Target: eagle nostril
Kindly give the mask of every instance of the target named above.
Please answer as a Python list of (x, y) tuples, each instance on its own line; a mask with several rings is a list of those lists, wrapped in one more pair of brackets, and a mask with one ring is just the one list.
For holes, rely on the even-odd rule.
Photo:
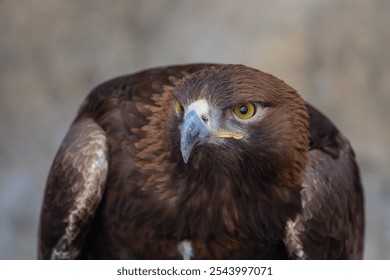
[(208, 118), (204, 115), (201, 116), (203, 117), (201, 117), (204, 122), (208, 122)]

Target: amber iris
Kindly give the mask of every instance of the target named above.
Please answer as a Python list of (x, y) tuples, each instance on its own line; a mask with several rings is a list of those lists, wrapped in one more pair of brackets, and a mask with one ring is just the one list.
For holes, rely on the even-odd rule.
[(175, 109), (178, 114), (181, 115), (183, 114), (184, 110), (181, 104), (177, 101), (175, 103)]
[(256, 106), (252, 103), (242, 103), (234, 106), (233, 111), (236, 116), (241, 119), (248, 119), (254, 116), (255, 112), (256, 112), (255, 107)]

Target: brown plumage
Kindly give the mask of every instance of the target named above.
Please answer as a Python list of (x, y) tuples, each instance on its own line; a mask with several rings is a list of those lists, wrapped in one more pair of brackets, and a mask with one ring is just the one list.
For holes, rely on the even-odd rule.
[(105, 259), (356, 259), (362, 258), (364, 227), (363, 192), (353, 151), (348, 141), (327, 118), (301, 99), (294, 89), (272, 75), (241, 65), (217, 65), (195, 64), (157, 68), (118, 78), (105, 83), (93, 90), (82, 106), (55, 158), (49, 175), (42, 209), (39, 236), (39, 258), (66, 259), (80, 258)]

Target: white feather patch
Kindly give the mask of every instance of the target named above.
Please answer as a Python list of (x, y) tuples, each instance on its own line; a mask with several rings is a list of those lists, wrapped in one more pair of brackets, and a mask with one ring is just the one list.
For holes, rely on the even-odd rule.
[(288, 222), (287, 220), (286, 231), (286, 235), (285, 242), (291, 245), (293, 251), (290, 253), (293, 253), (297, 258), (298, 259), (303, 259), (307, 258), (303, 250), (303, 246), (299, 237), (299, 233), (300, 233), (296, 226), (297, 226), (297, 222), (289, 220)]
[(187, 113), (193, 110), (195, 110), (200, 117), (205, 117), (209, 118), (210, 108), (208, 102), (204, 99), (201, 99), (197, 100), (188, 106), (188, 108), (186, 111)]
[(178, 244), (178, 250), (181, 255), (182, 255), (184, 261), (185, 260), (190, 260), (193, 255), (193, 251), (191, 242), (186, 240), (184, 240)]

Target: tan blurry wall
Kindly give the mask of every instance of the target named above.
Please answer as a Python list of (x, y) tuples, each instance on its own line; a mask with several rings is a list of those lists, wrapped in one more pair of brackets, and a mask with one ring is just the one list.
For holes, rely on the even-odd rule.
[(46, 177), (56, 151), (79, 106), (88, 92), (96, 85), (110, 78), (159, 65), (200, 62), (242, 63), (276, 75), (298, 90), (304, 98), (328, 115), (350, 139), (356, 151), (365, 187), (367, 224), (365, 257), (369, 259), (390, 259), (390, 131), (388, 121), (390, 117), (390, 1), (382, 0), (335, 0), (203, 1), (124, 1), (87, 0), (83, 1), (52, 0), (22, 1), (18, 0), (2, 0), (0, 4), (0, 259), (35, 259), (36, 255), (38, 219)]

